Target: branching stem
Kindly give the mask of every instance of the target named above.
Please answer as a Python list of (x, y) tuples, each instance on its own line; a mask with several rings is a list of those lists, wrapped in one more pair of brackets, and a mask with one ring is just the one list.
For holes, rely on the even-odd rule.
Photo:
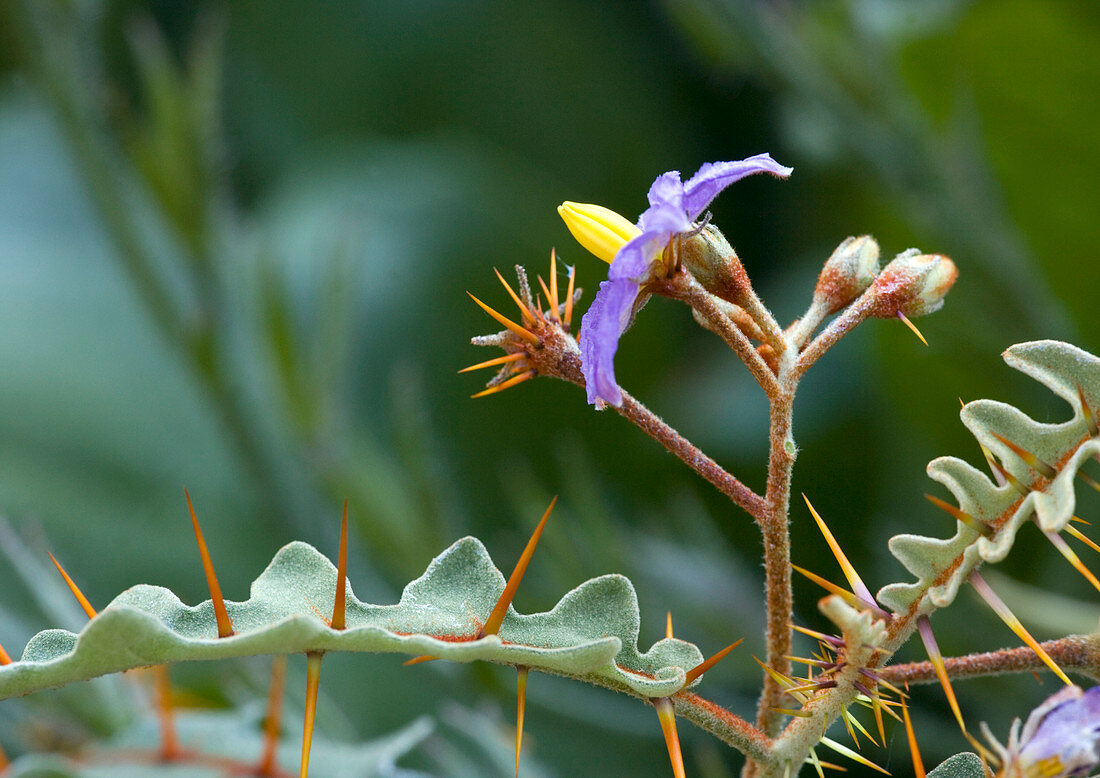
[[(761, 522), (764, 558), (767, 615), (766, 638), (768, 666), (782, 674), (789, 675), (791, 662), (785, 657), (790, 654), (790, 625), (793, 609), (790, 556), (789, 508), (792, 470), (797, 451), (792, 435), (793, 398), (797, 379), (781, 369), (780, 382), (786, 385), (782, 391), (770, 397), (770, 450), (765, 512)], [(782, 716), (773, 710), (779, 706), (783, 691), (770, 675), (765, 675), (763, 688), (758, 707), (758, 726), (766, 733), (773, 736), (779, 732)]]
[(734, 503), (750, 514), (759, 523), (766, 510), (765, 500), (728, 472), (655, 414), (623, 390), (623, 401), (621, 406), (615, 409), (621, 415), (629, 420), (704, 478)]
[(838, 316), (799, 354), (795, 367), (795, 373), (800, 376), (834, 345), (857, 326), (872, 315), (878, 300), (873, 285), (859, 298)]
[(778, 392), (779, 386), (775, 375), (748, 338), (725, 314), (712, 295), (705, 290), (699, 283), (685, 273), (681, 273), (668, 281), (667, 285), (659, 291), (691, 306), (697, 314), (707, 322), (711, 330), (720, 336), (748, 368), (758, 383), (770, 397)]
[[(1008, 673), (1043, 671), (1049, 669), (1030, 647), (1016, 647), (993, 651), (943, 659), (947, 675), (955, 680)], [(1094, 635), (1073, 635), (1041, 643), (1042, 647), (1058, 665), (1067, 671), (1073, 671), (1095, 680), (1100, 678), (1100, 640)], [(881, 678), (893, 684), (938, 682), (931, 662), (926, 661), (889, 666), (877, 671)]]

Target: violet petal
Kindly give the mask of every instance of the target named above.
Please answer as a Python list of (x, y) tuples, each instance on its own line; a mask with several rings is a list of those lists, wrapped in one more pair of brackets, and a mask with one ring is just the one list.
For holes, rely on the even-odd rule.
[(1092, 771), (1100, 764), (1100, 687), (1093, 687), (1082, 695), (1059, 705), (1045, 715), (1035, 729), (1033, 735), (1022, 743), (1020, 751), (1020, 761), (1025, 767), (1057, 756), (1063, 769), (1062, 775), (1083, 775)]
[(699, 216), (724, 188), (747, 176), (758, 173), (767, 173), (784, 178), (789, 176), (793, 170), (778, 163), (765, 153), (737, 161), (706, 163), (684, 184), (683, 205), (688, 219), (693, 222)]
[(614, 376), (614, 358), (620, 337), (628, 322), (640, 289), (638, 284), (628, 279), (603, 281), (581, 323), (580, 342), (582, 357), (582, 373), (585, 379), (588, 402), (593, 405), (600, 398), (617, 408), (622, 404), (622, 395)]

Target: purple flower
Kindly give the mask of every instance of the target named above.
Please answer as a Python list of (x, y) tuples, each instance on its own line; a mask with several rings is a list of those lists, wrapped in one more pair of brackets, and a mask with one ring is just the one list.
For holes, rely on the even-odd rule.
[(1026, 776), (1041, 765), (1043, 774), (1049, 776), (1076, 776), (1090, 774), (1100, 765), (1100, 687), (1093, 687), (1084, 693), (1077, 687), (1071, 687), (1050, 698), (1029, 716), (1020, 738), (1018, 761)]
[(1030, 713), (1021, 733), (1019, 719), (1013, 722), (1007, 747), (1000, 744), (992, 735), (986, 725), (982, 724), (983, 732), (1000, 756), (1003, 766), (1000, 774), (1006, 776), (1042, 776), (1046, 778), (1076, 778), (1093, 773), (1100, 765), (1100, 685), (1085, 691), (1076, 686), (1068, 686), (1048, 698)]
[(679, 171), (666, 172), (655, 180), (648, 193), (649, 206), (638, 219), (637, 226), (642, 232), (624, 244), (615, 256), (608, 273), (582, 321), (580, 335), (583, 373), (585, 377), (589, 404), (601, 399), (617, 407), (622, 404), (622, 394), (615, 380), (613, 361), (619, 339), (630, 323), (635, 312), (648, 298), (643, 289), (671, 239), (677, 234), (691, 231), (697, 218), (726, 186), (754, 173), (768, 173), (781, 177), (788, 177), (793, 170), (777, 163), (766, 153), (742, 160), (704, 164), (686, 183), (681, 181)]

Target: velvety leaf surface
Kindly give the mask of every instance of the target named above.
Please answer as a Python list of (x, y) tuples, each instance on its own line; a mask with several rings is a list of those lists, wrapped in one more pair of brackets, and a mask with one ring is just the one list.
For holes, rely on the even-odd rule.
[[(890, 539), (890, 552), (920, 580), (912, 584), (891, 584), (879, 592), (880, 601), (896, 610), (943, 608), (952, 602), (968, 574), (983, 562), (1000, 562), (1012, 547), (1019, 528), (1034, 518), (1044, 531), (1060, 532), (1075, 514), (1074, 480), (1082, 463), (1100, 452), (1100, 439), (1091, 436), (1086, 413), (1095, 414), (1100, 404), (1100, 359), (1072, 345), (1056, 341), (1039, 341), (1014, 345), (1004, 352), (1005, 362), (1042, 383), (1069, 403), (1074, 415), (1065, 422), (1055, 424), (1039, 423), (1010, 405), (986, 399), (968, 403), (960, 413), (964, 424), (1022, 486), (1029, 490), (1025, 498), (1012, 483), (1001, 485), (968, 463), (953, 457), (941, 457), (928, 464), (928, 474), (951, 491), (962, 510), (996, 530), (988, 539), (959, 521), (955, 535), (947, 540), (903, 533)], [(1031, 467), (1005, 440), (1038, 458)], [(1057, 472), (1049, 478), (1041, 472), (1047, 464)], [(1078, 386), (1083, 394), (1089, 410), (1082, 407)]]
[(977, 755), (969, 752), (963, 752), (950, 757), (929, 773), (929, 778), (982, 778), (985, 774), (982, 763)]
[(423, 575), (406, 586), (398, 605), (374, 605), (359, 601), (347, 587), (347, 630), (335, 631), (327, 623), (335, 594), (336, 570), (329, 560), (308, 544), (295, 542), (282, 548), (251, 588), (249, 601), (226, 604), (237, 634), (218, 640), (212, 602), (187, 607), (168, 589), (140, 584), (122, 593), (78, 634), (50, 629), (31, 638), (19, 662), (0, 668), (0, 699), (135, 667), (183, 661), (270, 654), (336, 651), (425, 654), (460, 662), (484, 661), (525, 666), (574, 677), (592, 677), (646, 697), (667, 696), (683, 688), (685, 671), (703, 660), (695, 645), (676, 639), (663, 639), (643, 654), (637, 648), (640, 620), (634, 586), (623, 576), (605, 575), (585, 582), (564, 596), (550, 612), (522, 616), (510, 608), (498, 636), (475, 638), (504, 587), (504, 578), (479, 540), (468, 537), (458, 541), (432, 561)]

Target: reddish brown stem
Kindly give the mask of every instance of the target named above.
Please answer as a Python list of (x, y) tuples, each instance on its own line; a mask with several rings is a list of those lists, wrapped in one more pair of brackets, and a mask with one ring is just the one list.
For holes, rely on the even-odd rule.
[(796, 376), (800, 376), (834, 345), (853, 329), (873, 314), (877, 298), (872, 292), (872, 287), (838, 316), (799, 354), (795, 369)]
[(774, 396), (779, 390), (777, 378), (746, 335), (729, 318), (711, 295), (689, 276), (672, 278), (660, 291), (691, 306), (694, 311), (705, 319), (713, 331), (718, 334), (744, 363), (760, 385), (769, 396)]
[(614, 409), (663, 446), (754, 518), (759, 523), (766, 510), (765, 501), (660, 418), (623, 390), (623, 401), (621, 407)]
[[(789, 510), (791, 477), (797, 451), (791, 433), (794, 381), (787, 391), (771, 396), (770, 417), (770, 451), (765, 514), (761, 524), (763, 543), (767, 613), (766, 638), (768, 666), (782, 675), (790, 675), (790, 629), (793, 607), (790, 556)], [(772, 675), (766, 674), (758, 708), (757, 726), (771, 737), (779, 733), (783, 717), (773, 709), (780, 707), (783, 692)]]
[(671, 698), (677, 715), (686, 719), (705, 731), (739, 750), (752, 760), (767, 761), (772, 743), (770, 738), (747, 721), (726, 709), (696, 694), (682, 691)]
[[(622, 405), (614, 409), (663, 446), (759, 522), (766, 509), (765, 500), (729, 473), (655, 414), (626, 392), (622, 390)], [(544, 333), (543, 348), (527, 353), (539, 374), (557, 377), (583, 388), (586, 383), (581, 371), (580, 353), (575, 341), (560, 328), (548, 328)], [(754, 349), (752, 354), (759, 358)]]
[[(1016, 647), (989, 652), (943, 659), (949, 678), (960, 679), (1008, 673), (1041, 671), (1047, 668), (1043, 661), (1029, 647)], [(1100, 641), (1095, 636), (1083, 635), (1072, 635), (1060, 639), (1043, 642), (1041, 646), (1059, 666), (1068, 671), (1074, 671), (1093, 679), (1100, 679)], [(880, 677), (892, 684), (936, 682), (937, 678), (931, 662), (926, 661), (888, 666), (876, 672)]]

